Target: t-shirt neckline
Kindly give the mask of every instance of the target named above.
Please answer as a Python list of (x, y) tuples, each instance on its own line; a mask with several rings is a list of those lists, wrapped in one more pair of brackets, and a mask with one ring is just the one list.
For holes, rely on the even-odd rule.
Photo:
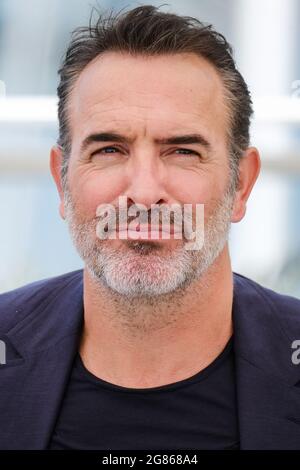
[(219, 355), (206, 367), (190, 377), (171, 383), (155, 387), (141, 388), (136, 388), (126, 387), (109, 382), (96, 376), (85, 367), (79, 352), (77, 354), (75, 367), (77, 368), (80, 373), (82, 378), (92, 383), (96, 386), (110, 389), (116, 392), (120, 392), (140, 394), (162, 392), (167, 392), (191, 385), (199, 382), (205, 379), (219, 367), (233, 349), (233, 334)]

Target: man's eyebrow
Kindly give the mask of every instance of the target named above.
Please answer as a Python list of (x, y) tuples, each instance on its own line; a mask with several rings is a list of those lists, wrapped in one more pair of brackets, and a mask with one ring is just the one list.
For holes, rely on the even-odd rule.
[[(177, 135), (160, 139), (155, 139), (155, 143), (163, 145), (168, 145), (199, 144), (206, 148), (207, 150), (211, 150), (211, 145), (208, 140), (201, 135), (197, 133), (191, 133), (193, 134)], [(92, 134), (85, 138), (82, 143), (80, 148), (81, 152), (85, 151), (90, 144), (97, 142), (110, 142), (127, 143), (131, 143), (133, 140), (125, 136), (118, 133), (112, 132), (101, 132)]]
[(103, 132), (101, 133), (96, 133), (92, 134), (85, 138), (81, 144), (80, 151), (83, 152), (87, 149), (88, 146), (95, 142), (112, 142), (127, 143), (131, 140), (120, 134), (113, 132)]
[(168, 145), (192, 144), (199, 144), (208, 149), (210, 149), (211, 145), (207, 139), (202, 136), (203, 135), (196, 133), (197, 134), (193, 133), (194, 134), (190, 134), (174, 136), (162, 139), (157, 139), (156, 142), (163, 145), (165, 144)]

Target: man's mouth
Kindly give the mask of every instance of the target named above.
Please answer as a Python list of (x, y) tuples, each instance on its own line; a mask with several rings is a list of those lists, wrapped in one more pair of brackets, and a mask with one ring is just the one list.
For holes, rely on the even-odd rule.
[(122, 234), (128, 234), (129, 236), (135, 234), (141, 234), (146, 237), (148, 235), (149, 238), (153, 237), (166, 236), (166, 235), (173, 236), (176, 234), (182, 234), (182, 229), (177, 227), (173, 225), (168, 226), (160, 225), (144, 224), (140, 224), (134, 225), (130, 224), (127, 226), (122, 225), (117, 229), (117, 233)]

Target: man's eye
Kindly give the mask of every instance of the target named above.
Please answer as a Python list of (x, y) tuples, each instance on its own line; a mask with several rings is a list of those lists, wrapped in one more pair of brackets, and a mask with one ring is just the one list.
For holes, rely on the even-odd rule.
[(199, 153), (195, 151), (190, 149), (180, 148), (181, 149), (176, 149), (175, 152), (182, 152), (179, 154), (188, 155), (193, 155), (200, 156), (200, 154)]
[(92, 156), (98, 154), (104, 154), (120, 152), (120, 151), (121, 150), (116, 147), (111, 146), (107, 146), (107, 147), (102, 148), (95, 151), (90, 155)]
[[(98, 154), (114, 154), (120, 152), (120, 149), (116, 147), (112, 146), (108, 146), (100, 149), (98, 149), (91, 154), (91, 156)], [(184, 148), (180, 148), (175, 150), (175, 154), (177, 152), (181, 155), (186, 155), (199, 156), (201, 155), (197, 152), (193, 150)]]

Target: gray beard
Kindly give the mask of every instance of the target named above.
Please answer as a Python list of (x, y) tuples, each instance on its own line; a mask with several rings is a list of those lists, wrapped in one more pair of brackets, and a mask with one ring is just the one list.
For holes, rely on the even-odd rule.
[(172, 293), (183, 291), (194, 282), (200, 279), (221, 253), (228, 239), (234, 194), (228, 189), (216, 204), (213, 213), (206, 219), (204, 245), (199, 251), (185, 250), (185, 243), (182, 239), (182, 244), (168, 250), (158, 242), (139, 240), (123, 240), (123, 250), (117, 250), (110, 246), (110, 240), (100, 240), (96, 235), (96, 218), (86, 222), (81, 220), (68, 188), (64, 191), (66, 221), (75, 246), (87, 269), (96, 283), (109, 290), (128, 299), (143, 298), (149, 301), (158, 300), (158, 296), (168, 296)]

